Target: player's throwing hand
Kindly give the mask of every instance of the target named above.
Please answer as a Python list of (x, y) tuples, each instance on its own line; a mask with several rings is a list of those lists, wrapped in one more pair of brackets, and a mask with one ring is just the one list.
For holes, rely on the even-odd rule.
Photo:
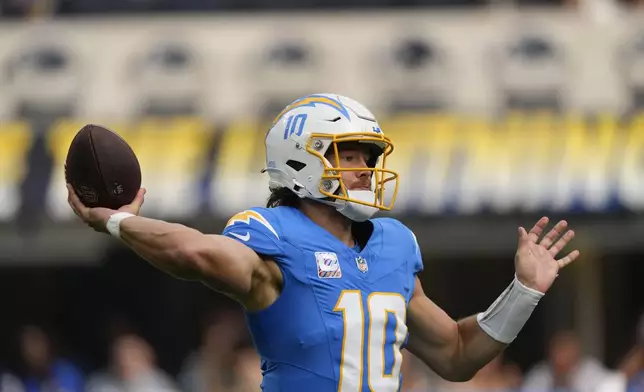
[(516, 276), (521, 283), (528, 287), (543, 293), (547, 292), (558, 275), (559, 270), (574, 261), (580, 254), (579, 250), (574, 250), (561, 259), (555, 259), (558, 254), (576, 234), (571, 230), (567, 230), (568, 223), (562, 220), (553, 227), (544, 237), (540, 238), (549, 222), (549, 218), (543, 216), (528, 233), (523, 227), (519, 227), (519, 238), (518, 247), (515, 257)]
[(99, 232), (107, 232), (106, 226), (110, 216), (118, 212), (126, 212), (137, 216), (144, 201), (145, 189), (140, 189), (135, 198), (129, 205), (126, 205), (116, 210), (101, 207), (93, 208), (86, 207), (81, 201), (70, 184), (67, 184), (68, 196), (68, 203), (77, 216), (78, 216), (89, 226)]

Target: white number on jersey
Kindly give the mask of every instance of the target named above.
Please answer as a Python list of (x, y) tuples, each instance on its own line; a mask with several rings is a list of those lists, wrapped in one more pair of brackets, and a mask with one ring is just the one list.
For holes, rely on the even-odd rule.
[[(387, 392), (397, 392), (399, 388), (402, 359), (401, 347), (407, 335), (406, 316), (406, 303), (403, 295), (392, 293), (371, 293), (367, 299), (367, 313), (365, 314), (361, 292), (357, 290), (345, 290), (341, 293), (333, 311), (342, 312), (344, 328), (342, 347), (338, 392), (362, 392), (363, 373), (366, 367), (368, 384), (370, 391)], [(385, 370), (385, 350), (392, 350), (394, 359), (393, 366)], [(395, 336), (387, 336), (388, 324), (391, 314), (395, 319)], [(366, 315), (369, 320), (367, 335), (365, 340), (365, 329)], [(366, 339), (367, 365), (363, 362)]]

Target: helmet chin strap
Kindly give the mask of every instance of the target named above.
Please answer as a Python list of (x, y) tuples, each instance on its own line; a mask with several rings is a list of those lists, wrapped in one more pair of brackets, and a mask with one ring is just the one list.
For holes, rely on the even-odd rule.
[[(378, 211), (378, 208), (371, 206), (348, 201), (344, 201), (343, 205), (336, 208), (339, 212), (351, 220), (361, 222), (368, 220)], [(368, 190), (347, 190), (348, 195), (347, 196), (352, 199), (368, 203), (372, 203), (375, 198), (375, 192)]]
[[(361, 222), (368, 220), (378, 211), (378, 208), (349, 201), (341, 200), (317, 199), (312, 199), (325, 204), (332, 206), (343, 215), (352, 221)], [(357, 200), (369, 203), (375, 199), (375, 192), (368, 190), (347, 190), (347, 197)]]

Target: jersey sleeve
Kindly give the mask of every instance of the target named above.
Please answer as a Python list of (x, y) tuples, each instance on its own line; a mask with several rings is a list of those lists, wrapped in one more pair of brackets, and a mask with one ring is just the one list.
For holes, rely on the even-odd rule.
[(422, 257), (419, 245), (417, 239), (415, 235), (412, 231), (408, 229), (413, 241), (413, 255), (414, 273), (416, 274), (422, 271), (424, 267), (423, 264)]
[(262, 208), (257, 208), (240, 212), (231, 217), (223, 231), (222, 235), (229, 237), (242, 243), (252, 249), (258, 254), (273, 257), (278, 257), (284, 254), (280, 241), (279, 226), (270, 212)]

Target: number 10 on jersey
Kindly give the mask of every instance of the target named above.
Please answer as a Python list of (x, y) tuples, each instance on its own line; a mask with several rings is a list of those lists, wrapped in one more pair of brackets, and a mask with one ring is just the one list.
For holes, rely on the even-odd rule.
[[(407, 328), (405, 324), (406, 314), (406, 303), (404, 297), (395, 293), (371, 293), (363, 306), (363, 294), (357, 290), (343, 290), (340, 295), (333, 311), (342, 312), (344, 326), (338, 392), (363, 392), (363, 374), (366, 369), (369, 390), (376, 392), (397, 392), (399, 387), (402, 358), (401, 347), (406, 338)], [(385, 358), (393, 356), (393, 364)]]

